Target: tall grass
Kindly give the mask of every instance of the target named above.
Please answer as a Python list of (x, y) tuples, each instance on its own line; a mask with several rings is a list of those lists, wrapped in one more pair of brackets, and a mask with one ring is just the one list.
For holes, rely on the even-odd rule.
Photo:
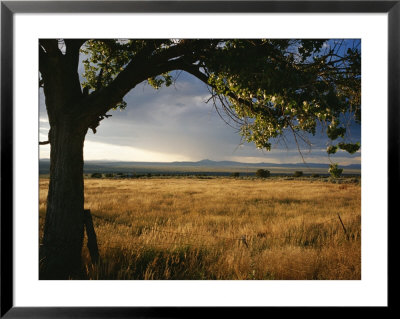
[[(328, 183), (313, 179), (293, 180), (272, 179), (262, 180), (221, 178), (207, 179), (185, 179), (181, 178), (159, 179), (85, 179), (85, 208), (91, 210), (99, 244), (101, 262), (92, 266), (87, 248), (82, 249), (88, 279), (290, 279), (361, 279), (361, 198), (360, 185), (352, 183), (340, 184)], [(48, 183), (48, 179), (40, 179), (40, 236), (42, 236)], [(348, 234), (347, 239), (336, 214), (340, 214)]]

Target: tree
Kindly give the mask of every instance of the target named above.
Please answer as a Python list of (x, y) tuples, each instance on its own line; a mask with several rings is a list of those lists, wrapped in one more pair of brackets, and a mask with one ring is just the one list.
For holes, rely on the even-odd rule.
[(338, 164), (336, 163), (332, 163), (334, 164), (330, 164), (329, 170), (328, 170), (330, 174), (333, 178), (339, 178), (341, 175), (343, 171), (343, 169), (342, 168), (338, 168)]
[[(225, 120), (238, 126), (243, 137), (260, 148), (271, 149), (270, 140), (290, 132), (296, 140), (305, 140), (302, 132), (315, 134), (318, 121), (326, 125), (328, 136), (335, 140), (338, 136), (343, 137), (347, 129), (340, 123), (341, 114), (352, 114), (356, 122), (360, 120), (360, 52), (358, 46), (347, 46), (353, 42), (316, 40), (218, 39), (152, 39), (148, 40), (78, 39), (39, 39), (39, 86), (43, 88), (50, 127), (49, 133), (50, 153), (50, 179), (43, 239), (41, 253), (40, 277), (52, 279), (76, 278), (80, 273), (83, 232), (84, 187), (83, 174), (83, 148), (86, 132), (91, 128), (95, 134), (100, 121), (109, 117), (107, 113), (110, 109), (125, 108), (124, 96), (139, 83), (146, 81), (156, 89), (163, 85), (171, 85), (174, 80), (170, 72), (176, 70), (188, 72), (202, 81), (209, 87), (212, 102)], [(84, 80), (81, 84), (78, 69), (80, 53), (84, 55)]]
[(270, 176), (270, 171), (265, 169), (258, 169), (256, 172), (256, 176), (262, 178), (266, 178)]
[(293, 175), (295, 177), (299, 177), (303, 176), (303, 172), (301, 171), (295, 171)]

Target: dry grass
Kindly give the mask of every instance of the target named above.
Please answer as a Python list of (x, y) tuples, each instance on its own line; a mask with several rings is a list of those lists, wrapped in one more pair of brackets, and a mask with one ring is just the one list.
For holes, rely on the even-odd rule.
[[(277, 279), (281, 280), (294, 279), (361, 279), (361, 192), (359, 184), (334, 184), (311, 179), (295, 180), (270, 179), (260, 180), (222, 178), (206, 179), (185, 179), (181, 178), (159, 179), (152, 178), (131, 180), (85, 179), (85, 208), (91, 210), (99, 244), (101, 262), (95, 266), (91, 265), (86, 246), (83, 251), (88, 277), (92, 279)], [(42, 225), (45, 210), (48, 180), (40, 179), (40, 220)], [(345, 236), (337, 214), (341, 216), (349, 237)]]

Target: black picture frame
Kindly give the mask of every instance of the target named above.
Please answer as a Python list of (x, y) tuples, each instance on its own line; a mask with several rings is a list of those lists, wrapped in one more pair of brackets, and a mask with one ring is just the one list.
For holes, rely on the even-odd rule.
[[(250, 317), (255, 313), (282, 312), (276, 307), (252, 307), (252, 309), (217, 308), (167, 307), (154, 308), (138, 307), (83, 307), (64, 307), (60, 308), (42, 307), (27, 308), (14, 306), (13, 296), (13, 150), (13, 16), (17, 13), (114, 13), (131, 12), (144, 13), (148, 12), (171, 13), (221, 13), (225, 12), (246, 13), (266, 12), (271, 13), (388, 13), (388, 68), (388, 196), (389, 212), (393, 213), (397, 206), (395, 201), (399, 184), (399, 122), (400, 62), (400, 0), (394, 1), (1, 1), (1, 282), (1, 317), (10, 318), (133, 318), (137, 317), (164, 318), (190, 317), (202, 315), (229, 315), (230, 313)], [(307, 307), (289, 307), (291, 311), (296, 311), (298, 315), (307, 310)], [(389, 296), (388, 306), (380, 309), (389, 310), (392, 303)], [(389, 225), (394, 225), (390, 221), (393, 217), (388, 213)], [(330, 309), (334, 314), (340, 307)], [(391, 247), (389, 237), (388, 242), (389, 252)]]

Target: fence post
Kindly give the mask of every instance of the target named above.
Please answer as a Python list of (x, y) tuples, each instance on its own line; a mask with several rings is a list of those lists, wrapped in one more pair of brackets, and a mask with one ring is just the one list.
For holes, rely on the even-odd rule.
[(349, 234), (348, 234), (346, 229), (338, 212), (337, 214), (338, 216), (343, 229), (345, 234), (347, 238), (348, 241), (349, 239)]
[(99, 254), (97, 240), (96, 235), (93, 224), (91, 213), (89, 209), (85, 209), (84, 212), (84, 222), (88, 239), (87, 246), (89, 250), (91, 258), (92, 263), (94, 264), (98, 263), (99, 259)]

